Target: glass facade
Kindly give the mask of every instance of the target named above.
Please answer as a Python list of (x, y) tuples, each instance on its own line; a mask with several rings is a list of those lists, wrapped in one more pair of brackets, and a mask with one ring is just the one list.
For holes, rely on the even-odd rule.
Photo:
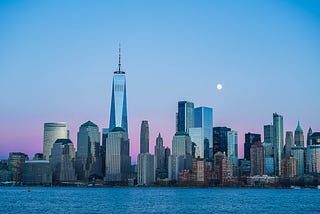
[(235, 131), (228, 131), (227, 135), (228, 143), (228, 158), (232, 161), (233, 165), (237, 167), (238, 165), (238, 133)]
[(111, 105), (110, 120), (109, 129), (111, 130), (115, 128), (115, 127), (119, 127), (123, 128), (127, 133), (128, 131), (127, 118), (127, 111), (126, 90), (126, 83), (125, 72), (119, 71), (118, 71), (114, 73), (112, 89), (112, 96)]
[[(199, 107), (194, 109), (194, 128), (189, 128), (190, 135), (192, 142), (196, 143), (197, 147), (196, 152), (196, 157), (205, 158), (209, 158), (209, 149), (213, 147), (213, 129), (212, 131), (213, 123), (213, 112), (212, 108), (206, 107)], [(197, 151), (198, 148), (198, 153)]]
[(189, 132), (189, 128), (194, 127), (194, 103), (186, 101), (179, 101), (178, 104), (177, 124), (177, 131), (180, 132)]
[(281, 176), (281, 162), (283, 155), (283, 145), (284, 141), (283, 122), (283, 116), (282, 116), (275, 113), (273, 115), (273, 124), (274, 144), (274, 165), (275, 175), (277, 176)]

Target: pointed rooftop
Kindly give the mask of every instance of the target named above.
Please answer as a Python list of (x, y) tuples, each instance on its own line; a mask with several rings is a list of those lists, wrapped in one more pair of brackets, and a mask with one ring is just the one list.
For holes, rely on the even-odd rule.
[(303, 132), (303, 131), (300, 125), (300, 121), (298, 121), (298, 125), (297, 126), (296, 131)]
[(87, 122), (81, 125), (81, 127), (97, 127), (97, 125), (90, 121), (87, 121)]

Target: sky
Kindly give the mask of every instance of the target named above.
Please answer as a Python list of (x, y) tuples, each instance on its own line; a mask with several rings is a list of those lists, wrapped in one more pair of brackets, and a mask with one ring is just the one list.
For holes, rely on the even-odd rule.
[[(0, 8), (0, 158), (7, 158), (9, 153), (15, 151), (26, 152), (31, 159), (35, 153), (42, 152), (44, 122), (67, 121), (71, 139), (76, 146), (77, 140), (77, 133), (81, 124), (89, 120), (97, 124), (100, 129), (108, 127), (111, 101), (111, 92), (113, 73), (117, 68), (119, 42), (122, 48), (122, 69), (126, 72), (129, 134), (132, 160), (135, 161), (139, 148), (140, 125), (142, 120), (148, 120), (150, 129), (150, 150), (153, 154), (156, 136), (160, 132), (164, 139), (164, 145), (171, 147), (172, 138), (175, 132), (175, 116), (178, 100), (194, 101), (195, 107), (204, 106), (212, 107), (214, 112), (214, 126), (227, 126), (239, 132), (239, 157), (243, 156), (244, 133), (251, 132), (263, 134), (263, 125), (272, 123), (272, 114), (276, 112), (284, 116), (284, 131), (294, 131), (299, 119), (305, 134), (310, 126), (315, 131), (320, 131), (320, 82), (320, 1), (302, 0), (280, 1), (276, 0), (176, 1), (115, 1), (47, 0), (1, 0)], [(219, 82), (224, 86), (220, 92), (215, 88)]]

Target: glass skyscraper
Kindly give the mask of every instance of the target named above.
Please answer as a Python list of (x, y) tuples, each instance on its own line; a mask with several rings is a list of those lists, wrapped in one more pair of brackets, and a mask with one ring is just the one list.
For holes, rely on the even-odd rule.
[(274, 113), (273, 116), (273, 124), (274, 144), (274, 165), (275, 175), (277, 176), (281, 176), (281, 162), (283, 155), (283, 145), (284, 141), (283, 122), (283, 116), (279, 115), (276, 113)]
[(123, 128), (127, 133), (128, 131), (127, 116), (127, 111), (126, 90), (126, 81), (125, 72), (121, 70), (121, 63), (120, 58), (121, 60), (120, 48), (119, 50), (119, 58), (118, 71), (115, 71), (114, 73), (112, 89), (112, 93), (111, 108), (110, 117), (109, 130), (112, 131), (115, 127), (119, 127)]
[(227, 141), (228, 147), (228, 157), (232, 162), (235, 167), (238, 167), (238, 133), (235, 131), (229, 131), (228, 130), (227, 135), (228, 143)]
[(213, 148), (213, 129), (212, 131), (213, 123), (213, 112), (212, 108), (206, 107), (199, 107), (194, 109), (194, 126), (193, 128), (189, 128), (189, 134), (191, 138), (192, 142), (196, 143), (196, 157), (205, 158), (210, 158), (209, 155), (209, 148)]
[(194, 103), (186, 101), (179, 101), (178, 103), (178, 107), (177, 122), (177, 132), (185, 132), (189, 133), (189, 128), (194, 127)]

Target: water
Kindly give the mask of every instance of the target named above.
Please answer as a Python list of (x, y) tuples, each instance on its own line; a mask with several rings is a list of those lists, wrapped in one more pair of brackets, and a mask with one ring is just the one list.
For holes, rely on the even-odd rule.
[(222, 189), (218, 188), (121, 188), (90, 188), (56, 187), (32, 187), (29, 193), (27, 187), (0, 187), (0, 213), (108, 213), (320, 213), (320, 190), (314, 189), (240, 189), (226, 188)]

